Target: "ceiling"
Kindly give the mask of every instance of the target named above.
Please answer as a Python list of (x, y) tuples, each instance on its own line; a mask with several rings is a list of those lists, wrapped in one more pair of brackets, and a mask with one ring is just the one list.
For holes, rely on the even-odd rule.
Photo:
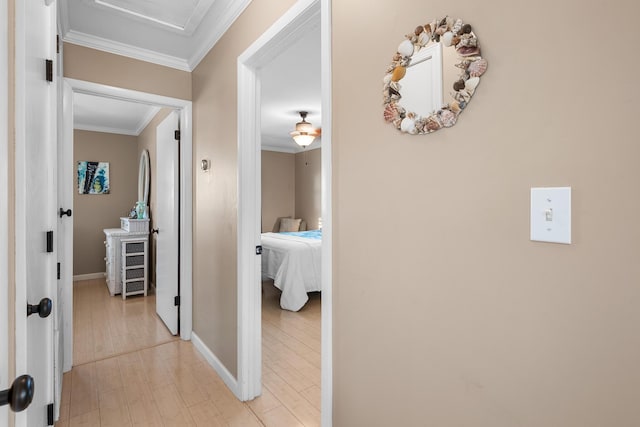
[(74, 98), (74, 129), (138, 136), (158, 112), (160, 107), (138, 103), (80, 93), (75, 93)]
[[(58, 0), (62, 39), (66, 42), (84, 46), (188, 71), (192, 71), (251, 1), (249, 0)], [(308, 111), (307, 121), (321, 128), (320, 97), (320, 22), (309, 25), (307, 35), (260, 70), (262, 113), (261, 117), (263, 149), (288, 152), (302, 151), (288, 135), (300, 118), (298, 111)], [(74, 98), (74, 128), (132, 135), (138, 135), (159, 108), (123, 101), (76, 94)], [(308, 149), (318, 148), (320, 141), (319, 137)]]
[(251, 0), (59, 0), (58, 7), (61, 35), (64, 41), (191, 72), (248, 5)]

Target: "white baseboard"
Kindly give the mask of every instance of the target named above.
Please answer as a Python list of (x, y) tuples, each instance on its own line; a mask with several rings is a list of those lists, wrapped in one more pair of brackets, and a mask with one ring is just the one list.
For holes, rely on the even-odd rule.
[(207, 361), (222, 379), (227, 386), (240, 401), (240, 398), (237, 381), (210, 349), (203, 342), (194, 331), (191, 335), (191, 340), (196, 349), (200, 352)]
[(98, 272), (100, 273), (95, 273), (79, 275), (74, 275), (73, 277), (73, 281), (89, 280), (96, 279), (102, 279), (106, 277), (106, 273), (104, 272)]

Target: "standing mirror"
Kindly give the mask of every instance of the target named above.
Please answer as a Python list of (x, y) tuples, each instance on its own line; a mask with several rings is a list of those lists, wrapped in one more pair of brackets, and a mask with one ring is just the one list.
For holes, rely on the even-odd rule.
[(142, 151), (139, 164), (138, 189), (138, 202), (143, 202), (143, 206), (147, 207), (148, 203), (149, 190), (150, 172), (150, 168), (149, 153), (146, 149)]

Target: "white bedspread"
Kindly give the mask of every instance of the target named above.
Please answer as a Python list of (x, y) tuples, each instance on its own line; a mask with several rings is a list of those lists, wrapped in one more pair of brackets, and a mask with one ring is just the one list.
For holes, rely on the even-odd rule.
[(273, 279), (275, 286), (282, 291), (280, 303), (281, 308), (293, 311), (299, 311), (308, 300), (307, 292), (321, 291), (321, 240), (317, 240), (276, 233), (262, 233), (262, 275), (263, 279)]

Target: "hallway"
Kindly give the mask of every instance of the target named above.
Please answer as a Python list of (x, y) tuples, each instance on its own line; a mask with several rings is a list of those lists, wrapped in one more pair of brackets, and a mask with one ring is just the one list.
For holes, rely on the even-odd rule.
[(85, 360), (64, 375), (60, 421), (55, 426), (235, 426), (239, 427), (268, 426), (320, 426), (320, 294), (310, 294), (310, 302), (297, 314), (279, 309), (279, 292), (269, 283), (263, 284), (263, 395), (250, 402), (240, 403), (191, 343), (170, 336), (155, 315), (153, 296), (123, 300), (109, 295), (103, 280), (75, 282), (74, 291), (75, 360)]

